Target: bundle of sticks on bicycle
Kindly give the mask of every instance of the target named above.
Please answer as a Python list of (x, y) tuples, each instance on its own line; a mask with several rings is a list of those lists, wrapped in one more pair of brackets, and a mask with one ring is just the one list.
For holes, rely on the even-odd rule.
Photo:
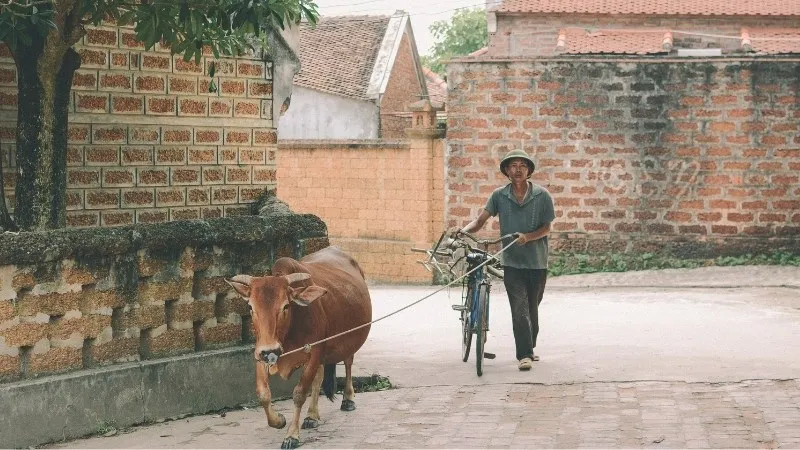
[[(484, 351), (489, 321), (489, 303), (492, 280), (494, 278), (503, 279), (502, 263), (497, 257), (518, 238), (517, 234), (506, 235), (494, 240), (482, 240), (464, 231), (457, 231), (451, 234), (445, 231), (431, 250), (412, 248), (412, 251), (426, 253), (429, 257), (424, 261), (419, 261), (431, 272), (435, 270), (442, 274), (453, 278), (449, 285), (462, 281), (462, 302), (452, 306), (454, 310), (459, 311), (462, 324), (462, 359), (465, 363), (469, 357), (474, 333), (476, 346), (475, 357), (478, 377), (482, 375), (482, 362), (484, 358), (492, 359), (496, 356)], [(504, 248), (493, 255), (488, 247), (501, 243), (505, 244)]]
[[(493, 240), (487, 239), (480, 239), (469, 233), (459, 230), (451, 234), (446, 231), (442, 233), (436, 244), (430, 249), (424, 249), (412, 248), (411, 251), (428, 254), (428, 259), (418, 262), (431, 272), (435, 270), (441, 274), (454, 278), (460, 277), (485, 261), (485, 269), (494, 277), (502, 279), (503, 275), (501, 261), (492, 255), (489, 247), (502, 242), (510, 243), (518, 238), (518, 233), (506, 235)], [(470, 254), (472, 259), (481, 260), (476, 264), (469, 264)]]

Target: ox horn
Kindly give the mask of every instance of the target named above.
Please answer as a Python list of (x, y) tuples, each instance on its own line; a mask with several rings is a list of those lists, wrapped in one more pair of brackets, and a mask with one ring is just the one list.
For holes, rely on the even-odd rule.
[(252, 276), (246, 275), (237, 275), (230, 279), (231, 280), (226, 279), (225, 281), (238, 293), (242, 296), (246, 298), (250, 296), (250, 288), (253, 278)]
[(253, 278), (252, 276), (248, 275), (237, 275), (230, 279), (235, 282), (236, 282), (249, 286), (251, 285)]
[(298, 282), (310, 279), (311, 278), (310, 274), (306, 273), (291, 273), (293, 274), (285, 275), (285, 277), (290, 285), (292, 285)]

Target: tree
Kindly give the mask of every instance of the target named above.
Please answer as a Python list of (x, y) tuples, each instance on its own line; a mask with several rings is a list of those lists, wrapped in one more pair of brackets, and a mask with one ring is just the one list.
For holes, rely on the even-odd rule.
[(430, 50), (432, 55), (422, 57), (422, 64), (430, 68), (435, 72), (443, 76), (446, 76), (444, 62), (452, 57), (467, 55), (487, 45), (488, 41), (486, 14), (485, 10), (480, 8), (473, 9), (461, 9), (456, 11), (450, 21), (436, 21), (428, 28), (436, 40)]
[(18, 109), (16, 158), (18, 170), (15, 212), (16, 225), (23, 230), (42, 230), (65, 227), (66, 157), (69, 96), (74, 72), (80, 67), (80, 57), (73, 47), (85, 34), (84, 26), (110, 20), (122, 25), (135, 24), (135, 34), (148, 50), (160, 42), (170, 47), (173, 54), (181, 54), (187, 61), (193, 58), (199, 62), (205, 48), (210, 48), (215, 57), (236, 54), (250, 47), (266, 45), (265, 29), (298, 22), (304, 17), (314, 24), (318, 17), (317, 7), (313, 0), (0, 0), (0, 40), (8, 46), (14, 59), (18, 75)]

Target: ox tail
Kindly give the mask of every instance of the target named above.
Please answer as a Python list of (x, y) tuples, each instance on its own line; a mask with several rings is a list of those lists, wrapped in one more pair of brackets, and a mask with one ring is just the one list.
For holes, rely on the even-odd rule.
[(330, 401), (334, 401), (334, 396), (336, 392), (336, 364), (325, 364), (324, 367), (324, 376), (322, 384), (322, 389), (326, 396)]

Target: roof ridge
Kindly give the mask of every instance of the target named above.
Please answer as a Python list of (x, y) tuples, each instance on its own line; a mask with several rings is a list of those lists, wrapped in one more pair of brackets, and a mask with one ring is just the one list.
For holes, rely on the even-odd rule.
[(708, 0), (701, 2), (694, 0), (671, 0), (667, 2), (655, 0), (501, 0), (489, 10), (504, 13), (593, 14), (670, 16), (696, 16), (771, 17), (779, 16), (784, 17), (800, 16), (800, 3), (783, 0)]
[(333, 16), (320, 16), (319, 21), (337, 19), (346, 19), (350, 20), (365, 19), (372, 19), (381, 20), (388, 19), (392, 17), (391, 15), (337, 15)]

